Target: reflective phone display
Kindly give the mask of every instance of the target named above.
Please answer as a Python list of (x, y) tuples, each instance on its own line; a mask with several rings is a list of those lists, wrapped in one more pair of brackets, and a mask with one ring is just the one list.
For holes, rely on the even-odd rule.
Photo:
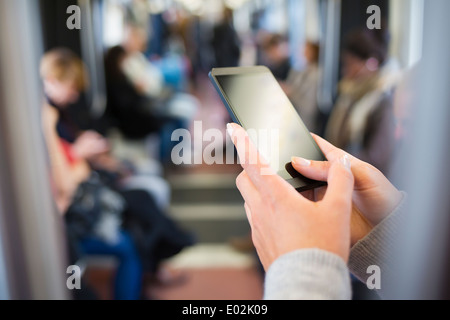
[[(323, 184), (304, 178), (293, 169), (291, 163), (292, 156), (299, 156), (309, 160), (325, 161), (326, 159), (300, 118), (293, 106), (272, 74), (266, 67), (245, 67), (241, 68), (225, 68), (213, 69), (210, 76), (223, 101), (234, 120), (245, 128), (246, 130), (256, 132), (256, 137), (249, 134), (253, 141), (256, 138), (259, 151), (279, 175), (290, 183), (297, 189), (305, 190), (313, 188)], [(267, 148), (260, 148), (261, 139), (271, 140)]]

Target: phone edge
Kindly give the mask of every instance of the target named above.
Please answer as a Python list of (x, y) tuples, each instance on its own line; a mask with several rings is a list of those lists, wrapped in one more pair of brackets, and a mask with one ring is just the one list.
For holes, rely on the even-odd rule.
[(237, 117), (234, 112), (232, 108), (226, 98), (224, 94), (220, 88), (219, 83), (218, 85), (217, 80), (215, 77), (212, 73), (214, 71), (210, 71), (208, 75), (216, 91), (219, 95), (223, 103), (227, 109), (229, 114), (231, 117), (233, 122), (234, 122), (242, 126), (242, 124)]

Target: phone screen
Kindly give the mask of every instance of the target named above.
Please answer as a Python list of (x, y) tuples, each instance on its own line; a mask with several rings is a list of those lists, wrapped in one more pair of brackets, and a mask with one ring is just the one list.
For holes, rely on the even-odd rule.
[(260, 149), (261, 142), (256, 143), (259, 151), (279, 175), (286, 180), (301, 177), (291, 166), (291, 156), (299, 156), (309, 160), (326, 161), (325, 157), (317, 145), (288, 98), (270, 71), (264, 72), (251, 72), (238, 74), (220, 75), (214, 75), (229, 105), (237, 120), (247, 131), (252, 130), (257, 133), (257, 139), (270, 140), (270, 143), (264, 143), (269, 147)]

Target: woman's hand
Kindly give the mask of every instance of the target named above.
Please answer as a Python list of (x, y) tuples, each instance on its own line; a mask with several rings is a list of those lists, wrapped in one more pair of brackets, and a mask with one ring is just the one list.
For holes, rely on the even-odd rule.
[(94, 131), (86, 131), (79, 136), (74, 143), (72, 147), (72, 151), (75, 157), (79, 158), (77, 159), (89, 160), (94, 157), (101, 155), (109, 151), (110, 147), (108, 141), (101, 135)]
[(350, 221), (352, 202), (352, 196), (354, 183), (348, 156), (344, 154), (332, 162), (327, 173), (328, 188), (322, 201), (312, 202), (300, 194), (282, 178), (275, 174), (268, 164), (259, 154), (244, 129), (237, 125), (229, 124), (228, 131), (236, 146), (244, 172), (239, 175), (236, 182), (239, 190), (245, 200), (245, 208), (252, 231), (252, 238), (263, 266), (267, 270), (274, 261), (282, 255), (300, 249), (318, 248), (335, 254), (341, 257), (344, 261), (348, 260), (350, 245)]
[(384, 219), (398, 206), (402, 199), (402, 193), (397, 190), (381, 172), (371, 165), (355, 158), (349, 155), (342, 150), (335, 147), (320, 137), (313, 135), (315, 140), (325, 155), (329, 162), (321, 162), (311, 161), (301, 158), (292, 158), (292, 166), (300, 173), (306, 177), (316, 180), (323, 181), (327, 181), (333, 163), (344, 155), (348, 155), (351, 163), (351, 168), (355, 181), (355, 185), (353, 195), (353, 206), (351, 222), (351, 244), (353, 245), (364, 237), (377, 225)]

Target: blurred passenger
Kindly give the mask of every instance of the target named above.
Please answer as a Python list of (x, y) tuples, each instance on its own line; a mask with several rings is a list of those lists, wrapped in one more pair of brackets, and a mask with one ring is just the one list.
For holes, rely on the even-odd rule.
[(149, 98), (163, 100), (164, 106), (156, 105), (154, 106), (162, 108), (157, 110), (165, 115), (179, 118), (188, 121), (192, 120), (198, 107), (198, 101), (192, 96), (188, 94), (179, 92), (173, 92), (165, 86), (164, 76), (160, 70), (150, 61), (145, 57), (143, 53), (147, 47), (148, 41), (148, 35), (146, 31), (134, 26), (128, 26), (127, 35), (124, 41), (123, 47), (126, 51), (126, 55), (120, 66), (121, 70), (139, 93)]
[[(187, 128), (195, 115), (199, 105), (198, 99), (189, 94), (172, 90), (164, 83), (164, 76), (158, 68), (143, 55), (148, 43), (148, 36), (146, 30), (130, 25), (127, 30), (127, 35), (124, 41), (123, 47), (114, 47), (107, 52), (105, 61), (106, 65), (107, 88), (110, 105), (108, 107), (110, 115), (124, 134), (130, 138), (143, 138), (150, 133), (159, 130), (161, 142), (161, 160), (168, 163), (173, 143), (170, 138), (173, 130), (180, 128)], [(145, 122), (148, 118), (151, 122)]]
[(291, 70), (284, 86), (284, 88), (287, 94), (303, 121), (311, 132), (317, 133), (320, 128), (318, 123), (319, 115), (319, 111), (317, 103), (317, 98), (320, 72), (318, 64), (319, 60), (320, 49), (319, 44), (308, 40), (305, 45), (304, 54), (307, 64), (305, 69), (300, 71), (295, 70)]
[(133, 25), (143, 29), (147, 31), (151, 31), (151, 17), (149, 13), (150, 11), (150, 2), (146, 0), (133, 0), (124, 2), (125, 14), (125, 23), (129, 25)]
[(42, 58), (41, 73), (44, 84), (44, 89), (48, 99), (43, 108), (43, 126), (50, 156), (55, 200), (59, 209), (65, 216), (72, 264), (87, 254), (103, 254), (116, 256), (119, 261), (115, 282), (115, 299), (138, 299), (141, 295), (142, 276), (144, 271), (156, 273), (161, 260), (177, 253), (186, 246), (192, 243), (191, 237), (179, 229), (172, 221), (168, 219), (157, 205), (155, 200), (147, 190), (127, 190), (116, 188), (98, 172), (92, 170), (88, 161), (108, 150), (108, 145), (104, 139), (92, 132), (84, 133), (72, 143), (58, 136), (57, 126), (59, 119), (59, 108), (63, 108), (77, 99), (79, 94), (87, 85), (86, 71), (82, 62), (75, 54), (66, 49), (53, 49)]
[(350, 33), (345, 40), (342, 59), (343, 78), (339, 84), (339, 96), (331, 115), (326, 130), (326, 139), (338, 147), (375, 166), (386, 175), (388, 171), (395, 142), (394, 135), (394, 127), (392, 83), (386, 81), (381, 72), (382, 67), (387, 57), (387, 42), (382, 31), (361, 29)]
[(187, 92), (190, 84), (188, 80), (192, 75), (192, 66), (187, 53), (187, 46), (192, 45), (189, 41), (190, 24), (186, 15), (182, 10), (172, 9), (160, 14), (152, 16), (153, 29), (152, 36), (145, 54), (150, 57), (153, 64), (160, 70), (163, 75), (165, 84), (172, 90), (178, 92)]
[[(151, 99), (144, 95), (128, 80), (121, 67), (126, 57), (126, 52), (122, 46), (117, 46), (110, 49), (105, 56), (105, 68), (107, 88), (107, 99), (108, 103), (107, 110), (107, 117), (113, 127), (117, 127), (127, 138), (142, 138), (148, 135), (159, 131), (169, 119), (158, 115), (156, 111), (157, 107), (158, 99)], [(156, 80), (154, 86), (154, 90), (160, 90), (161, 86), (160, 81)], [(159, 78), (160, 74), (157, 71), (155, 78)]]
[[(121, 161), (113, 157), (109, 151), (109, 144), (107, 140), (95, 131), (84, 131), (80, 126), (79, 122), (74, 119), (77, 115), (77, 111), (81, 112), (83, 110), (75, 110), (80, 105), (76, 102), (76, 98), (67, 103), (61, 103), (58, 98), (61, 88), (57, 87), (59, 82), (54, 80), (56, 78), (52, 75), (55, 69), (62, 70), (70, 67), (74, 76), (79, 77), (80, 70), (83, 71), (80, 67), (70, 66), (71, 59), (75, 59), (72, 53), (64, 50), (56, 50), (55, 52), (62, 56), (65, 55), (65, 60), (61, 59), (57, 62), (61, 64), (57, 68), (51, 65), (56, 58), (49, 59), (53, 56), (48, 54), (49, 58), (43, 61), (42, 71), (49, 75), (44, 84), (49, 102), (53, 106), (57, 108), (59, 116), (57, 127), (58, 134), (63, 140), (72, 145), (71, 151), (75, 158), (87, 160), (92, 168), (101, 173), (109, 177), (110, 183), (124, 190), (137, 189), (145, 189), (152, 195), (161, 210), (166, 210), (169, 204), (170, 198), (170, 189), (167, 183), (154, 173), (159, 173), (158, 168), (150, 161), (138, 167), (129, 159)], [(82, 93), (81, 92), (75, 94), (75, 98)], [(147, 117), (145, 120), (150, 121)], [(85, 82), (87, 86), (87, 78)]]
[(277, 34), (270, 34), (263, 37), (261, 45), (262, 51), (262, 63), (268, 67), (272, 72), (277, 80), (281, 81), (285, 81), (287, 79), (291, 66), (289, 52), (289, 48), (287, 40), (284, 36)]
[(213, 38), (211, 42), (214, 51), (215, 59), (215, 67), (238, 67), (241, 53), (240, 45), (240, 41), (237, 33), (233, 25), (233, 11), (227, 7), (223, 11), (223, 18), (221, 22), (214, 27), (213, 34)]
[[(58, 135), (56, 127), (58, 122), (59, 114), (57, 109), (46, 103), (43, 109), (43, 127), (49, 153), (55, 200), (60, 212), (66, 213), (73, 204), (73, 200), (82, 183), (88, 180), (91, 174), (89, 166), (85, 160), (76, 159), (76, 155), (72, 153), (73, 150), (66, 141), (62, 140)], [(110, 241), (100, 241), (101, 235), (93, 236), (86, 234), (79, 244), (87, 253), (96, 245), (99, 253), (107, 250), (109, 254), (116, 256), (119, 261), (119, 267), (117, 271), (115, 285), (115, 299), (138, 299), (140, 295), (140, 286), (142, 274), (142, 269), (137, 250), (129, 234), (117, 228), (110, 228), (108, 234)], [(44, 57), (42, 64), (42, 72), (45, 92), (48, 97), (60, 105), (66, 105), (77, 99), (79, 91), (84, 90), (85, 84), (81, 61), (69, 59), (57, 59), (57, 55), (51, 54)], [(68, 228), (68, 237), (73, 233)], [(74, 248), (74, 243), (70, 242), (71, 248)]]
[(127, 27), (125, 38), (123, 44), (126, 54), (120, 66), (125, 75), (140, 92), (151, 97), (157, 97), (163, 94), (164, 84), (163, 76), (159, 69), (154, 66), (145, 56), (143, 53), (147, 49), (148, 35), (147, 30), (131, 25)]

